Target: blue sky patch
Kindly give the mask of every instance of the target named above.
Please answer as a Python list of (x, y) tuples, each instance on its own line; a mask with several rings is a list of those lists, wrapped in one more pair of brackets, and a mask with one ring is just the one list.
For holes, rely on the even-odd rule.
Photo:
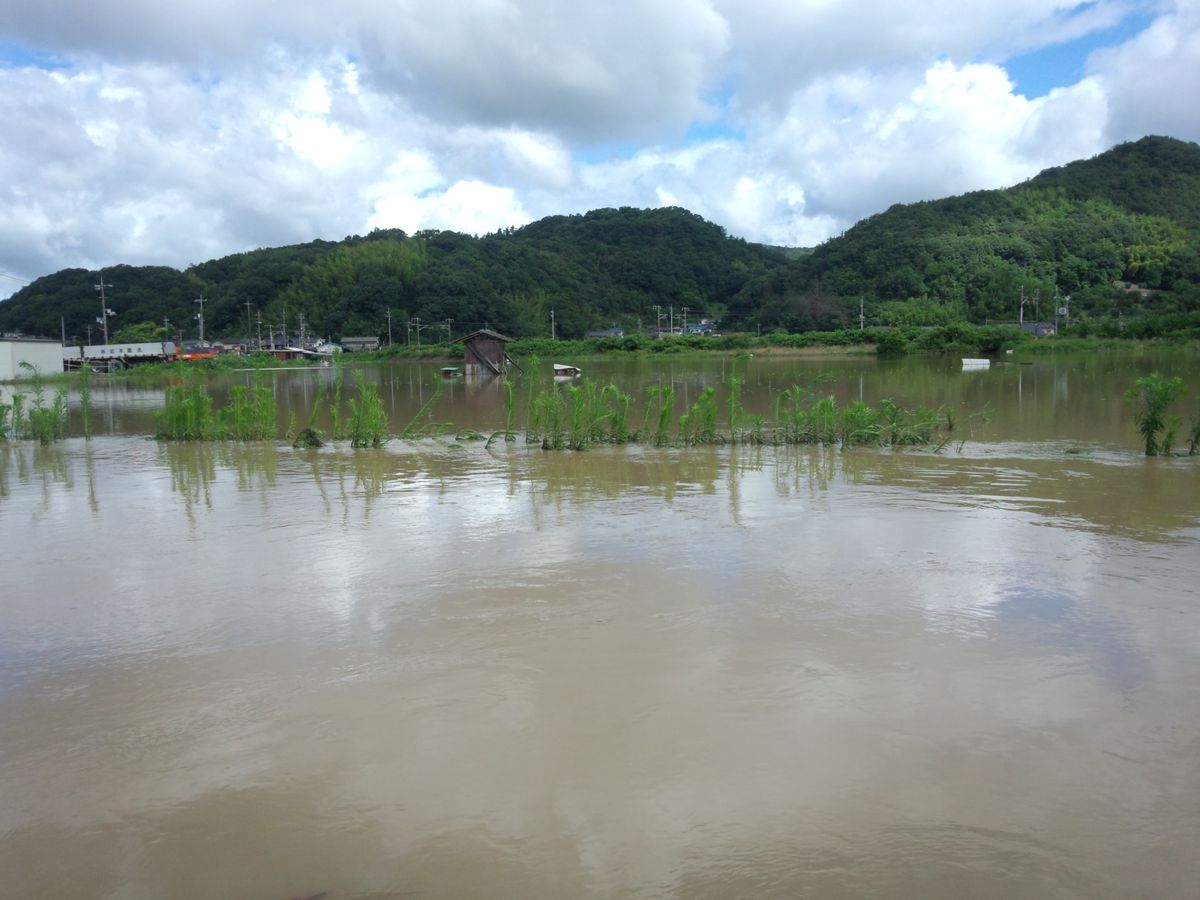
[(16, 42), (0, 40), (0, 67), (10, 68), (33, 67), (45, 70), (58, 70), (70, 68), (71, 64), (61, 56), (36, 50)]
[(628, 141), (620, 142), (605, 142), (576, 150), (572, 155), (575, 160), (587, 164), (599, 164), (615, 160), (627, 160), (633, 158), (641, 148), (639, 144)]
[(730, 124), (723, 117), (709, 122), (693, 122), (688, 128), (685, 139), (685, 144), (689, 145), (714, 140), (732, 140), (741, 141), (745, 139), (745, 131)]
[(1149, 26), (1156, 17), (1149, 12), (1138, 12), (1127, 16), (1118, 24), (1110, 28), (1093, 31), (1074, 40), (1044, 47), (1009, 59), (1003, 64), (1015, 86), (1015, 91), (1031, 99), (1044, 96), (1055, 88), (1075, 84), (1084, 77), (1087, 57), (1095, 50), (1124, 43)]

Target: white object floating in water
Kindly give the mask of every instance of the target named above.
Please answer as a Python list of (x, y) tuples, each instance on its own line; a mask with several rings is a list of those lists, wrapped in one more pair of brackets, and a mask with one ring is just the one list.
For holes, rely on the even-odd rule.
[(962, 366), (964, 370), (969, 369), (986, 369), (990, 368), (991, 359), (985, 358), (962, 358)]

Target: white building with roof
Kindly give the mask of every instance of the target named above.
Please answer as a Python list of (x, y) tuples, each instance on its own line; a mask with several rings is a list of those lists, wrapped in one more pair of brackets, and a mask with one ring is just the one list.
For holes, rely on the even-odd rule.
[(0, 382), (31, 377), (31, 372), (21, 364), (27, 363), (46, 375), (57, 374), (63, 372), (63, 344), (56, 340), (4, 336), (0, 338)]

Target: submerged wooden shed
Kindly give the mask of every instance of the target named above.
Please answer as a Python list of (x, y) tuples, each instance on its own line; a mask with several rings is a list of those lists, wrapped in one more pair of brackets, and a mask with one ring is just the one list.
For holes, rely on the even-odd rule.
[(507, 361), (506, 344), (515, 340), (489, 329), (481, 329), (458, 339), (464, 346), (464, 371), (466, 375), (505, 375)]

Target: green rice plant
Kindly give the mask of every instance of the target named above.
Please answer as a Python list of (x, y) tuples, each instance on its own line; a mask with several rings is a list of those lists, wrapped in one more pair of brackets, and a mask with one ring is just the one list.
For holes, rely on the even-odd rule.
[(698, 437), (702, 443), (711, 443), (724, 442), (724, 437), (717, 432), (717, 404), (715, 398), (715, 388), (710, 386), (706, 388), (697, 402), (699, 409), (700, 416)]
[(581, 450), (591, 443), (604, 441), (607, 437), (605, 426), (611, 419), (611, 411), (604, 391), (599, 390), (595, 382), (586, 379), (578, 384), (568, 384), (565, 390), (570, 401), (569, 444), (572, 449)]
[(843, 446), (873, 446), (879, 444), (881, 428), (880, 424), (881, 412), (860, 400), (851, 404), (843, 410), (841, 422), (841, 438)]
[(45, 387), (40, 370), (29, 362), (21, 361), (19, 367), (31, 373), (32, 400), (25, 419), (28, 436), (46, 445), (65, 437), (67, 418), (66, 392), (62, 389), (58, 390), (51, 401), (47, 402), (45, 394)]
[[(538, 377), (528, 377), (526, 381), (526, 428), (527, 438), (533, 423), (534, 413), (533, 407), (535, 395), (539, 382)], [(540, 373), (540, 357), (536, 354), (532, 354), (529, 359), (530, 373)]]
[[(506, 378), (501, 383), (504, 399), (504, 408), (505, 424), (503, 430), (493, 432), (485, 444), (485, 449), (489, 447), (498, 437), (502, 437), (506, 443), (516, 441), (516, 434), (514, 430), (515, 409), (514, 392), (514, 385), (510, 379)], [(478, 439), (473, 437), (469, 439)]]
[(809, 410), (809, 422), (813, 442), (828, 444), (834, 444), (837, 440), (839, 429), (839, 413), (837, 401), (833, 396), (828, 395), (815, 401)]
[(567, 445), (567, 411), (562, 389), (555, 383), (533, 395), (531, 401), (530, 427), (527, 433), (527, 442), (540, 442), (543, 449), (564, 449)]
[(1136, 380), (1124, 395), (1135, 405), (1134, 418), (1144, 442), (1145, 455), (1152, 456), (1169, 453), (1180, 419), (1176, 416), (1167, 416), (1166, 412), (1170, 404), (1187, 392), (1181, 378), (1164, 378), (1156, 372)]
[(317, 449), (325, 445), (320, 433), (313, 429), (307, 427), (301, 430), (295, 435), (292, 445), (294, 449)]
[(218, 435), (218, 421), (213, 411), (212, 400), (203, 384), (198, 382), (193, 373), (184, 370), (181, 365), (182, 378), (179, 382), (166, 388), (163, 410), (157, 415), (159, 430), (156, 436), (161, 440), (214, 440)]
[(685, 445), (692, 445), (717, 443), (719, 439), (716, 429), (717, 408), (715, 398), (715, 389), (710, 386), (705, 388), (686, 413), (679, 418), (679, 439)]
[(669, 385), (652, 385), (647, 390), (647, 409), (650, 409), (650, 401), (657, 400), (656, 425), (653, 442), (655, 446), (664, 446), (670, 442), (670, 430), (674, 404), (674, 388)]
[(25, 395), (15, 391), (10, 402), (11, 415), (10, 430), (11, 435), (18, 438), (23, 436), (25, 425), (25, 416), (24, 407)]
[(229, 403), (217, 412), (217, 434), (221, 437), (234, 440), (273, 440), (277, 435), (277, 410), (274, 395), (271, 389), (261, 382), (261, 376), (256, 373), (254, 385), (249, 389), (243, 385), (232, 386)]
[(633, 437), (628, 427), (628, 418), (631, 402), (630, 395), (622, 391), (615, 385), (609, 383), (601, 393), (601, 398), (608, 410), (609, 440), (615, 443), (626, 443)]
[(331, 439), (338, 440), (344, 436), (341, 429), (342, 395), (345, 367), (340, 358), (341, 354), (335, 354), (335, 372), (333, 396), (330, 403), (331, 429)]
[(374, 382), (367, 382), (362, 372), (356, 372), (357, 398), (349, 399), (350, 415), (348, 422), (348, 431), (352, 448), (381, 447), (387, 441), (387, 415)]
[(646, 400), (643, 406), (642, 422), (638, 430), (639, 436), (644, 436), (648, 434), (648, 430), (652, 408), (651, 402), (655, 397), (657, 392), (661, 388), (654, 386), (648, 386), (646, 389)]
[[(966, 433), (960, 432), (962, 436), (958, 444), (958, 450), (961, 452), (970, 436), (971, 426), (976, 422), (988, 423), (991, 419), (991, 409), (986, 405), (981, 409), (973, 412), (966, 416), (964, 423), (967, 427)], [(952, 427), (948, 426), (947, 431), (952, 430)], [(1073, 452), (1070, 449), (1066, 452)], [(948, 415), (948, 421), (951, 421)]]
[(743, 380), (735, 375), (731, 375), (725, 380), (728, 392), (727, 401), (727, 419), (730, 441), (734, 443), (739, 442), (741, 425), (744, 414), (741, 399)]
[(743, 439), (747, 440), (754, 445), (762, 445), (767, 443), (766, 426), (766, 419), (764, 415), (758, 414), (752, 414), (746, 417), (746, 427)]
[(514, 424), (515, 412), (514, 385), (510, 379), (505, 378), (502, 384), (502, 389), (504, 397), (505, 439), (507, 441), (515, 440)]
[(85, 359), (80, 365), (80, 391), (82, 426), (85, 439), (91, 439), (91, 392), (90, 387), (92, 370), (89, 362)]
[(1165, 417), (1165, 426), (1160, 444), (1160, 451), (1162, 455), (1170, 455), (1172, 451), (1175, 439), (1179, 428), (1182, 423), (1182, 418), (1177, 415), (1170, 415)]
[(321, 433), (316, 426), (317, 416), (324, 403), (326, 387), (324, 382), (320, 382), (308, 414), (305, 426), (297, 431), (295, 410), (290, 411), (287, 438), (291, 442), (294, 449), (316, 449), (324, 446), (325, 442)]
[(594, 394), (594, 386), (590, 382), (582, 384), (568, 384), (565, 389), (570, 403), (569, 432), (569, 445), (572, 449), (581, 450), (586, 446), (590, 433), (590, 416), (591, 398), (589, 394)]
[(437, 378), (434, 383), (434, 392), (410, 420), (400, 434), (401, 439), (409, 440), (424, 437), (436, 436), (448, 427), (443, 423), (434, 422), (431, 417), (431, 409), (440, 397), (442, 386), (442, 378)]
[(776, 440), (780, 443), (790, 444), (795, 443), (809, 443), (813, 441), (810, 419), (810, 405), (806, 404), (808, 392), (799, 386), (792, 386), (775, 397), (773, 404)]
[[(933, 424), (918, 416), (916, 412), (902, 408), (891, 399), (885, 399), (880, 402), (881, 442), (894, 448), (915, 445), (927, 442), (932, 431)], [(926, 415), (927, 411), (921, 414)]]

